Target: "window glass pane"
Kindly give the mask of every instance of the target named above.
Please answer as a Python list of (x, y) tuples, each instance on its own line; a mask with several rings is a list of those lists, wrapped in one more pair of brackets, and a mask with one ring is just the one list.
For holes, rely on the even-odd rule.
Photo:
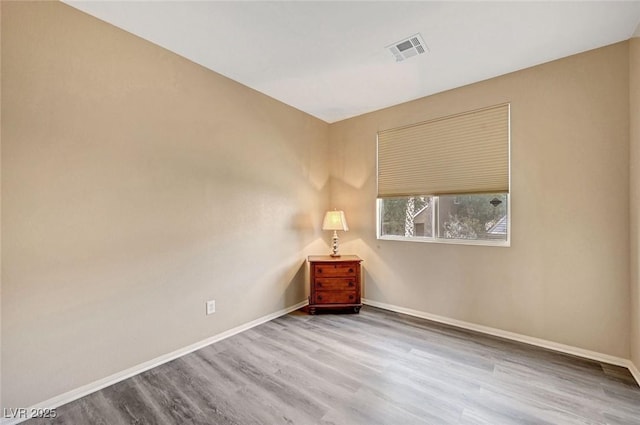
[(444, 196), (438, 197), (438, 211), (439, 215), (438, 232), (438, 237), (448, 239), (494, 240), (507, 241), (507, 194), (500, 193), (498, 194), (483, 194)]
[(380, 232), (381, 236), (391, 235), (396, 236), (419, 237), (433, 237), (433, 198), (428, 196), (418, 196), (414, 197), (392, 198), (380, 199)]

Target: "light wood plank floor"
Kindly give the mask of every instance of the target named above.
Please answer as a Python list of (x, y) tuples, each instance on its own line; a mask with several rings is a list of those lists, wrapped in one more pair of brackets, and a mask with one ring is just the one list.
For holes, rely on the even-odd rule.
[(197, 424), (322, 425), (501, 424), (640, 424), (640, 389), (626, 369), (560, 354), (522, 344), (490, 337), (366, 306), (359, 315), (307, 315), (297, 311), (148, 371), (61, 407), (55, 420), (29, 420), (27, 424)]

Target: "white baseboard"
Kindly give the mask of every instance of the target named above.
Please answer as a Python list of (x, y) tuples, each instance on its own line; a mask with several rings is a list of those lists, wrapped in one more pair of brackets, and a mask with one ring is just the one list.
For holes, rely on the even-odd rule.
[[(140, 364), (99, 380), (46, 400), (35, 405), (25, 409), (27, 413), (41, 409), (50, 409), (58, 407), (73, 401), (131, 377), (212, 344), (284, 315), (308, 305), (308, 301), (306, 300), (294, 305), (259, 318), (203, 340)], [(0, 419), (0, 425), (13, 425), (26, 421), (29, 417), (21, 418), (8, 418)]]
[(631, 361), (627, 359), (554, 342), (499, 329), (463, 321), (407, 308), (367, 299), (362, 299), (363, 304), (433, 321), (457, 327), (528, 344), (571, 355), (628, 368), (640, 386), (640, 374)]

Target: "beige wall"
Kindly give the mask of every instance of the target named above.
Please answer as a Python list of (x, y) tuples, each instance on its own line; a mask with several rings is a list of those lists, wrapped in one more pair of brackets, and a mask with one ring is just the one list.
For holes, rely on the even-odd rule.
[[(331, 149), (336, 155), (332, 164), (331, 204), (345, 209), (352, 230), (343, 237), (343, 252), (356, 252), (364, 258), (367, 299), (552, 341), (623, 358), (629, 357), (629, 175), (628, 44), (624, 42), (333, 124), (330, 129)], [(376, 131), (511, 101), (512, 127), (512, 242), (510, 248), (450, 245), (376, 240), (375, 198), (376, 194)]]
[(632, 38), (629, 43), (630, 104), (630, 183), (630, 247), (631, 269), (631, 358), (636, 367), (640, 370), (640, 38)]
[[(129, 34), (58, 2), (2, 2), (2, 260), (2, 384), (5, 407), (26, 407), (305, 300), (304, 255), (328, 250), (319, 227), (328, 199), (328, 125)], [(217, 300), (217, 313), (205, 317), (205, 300)]]

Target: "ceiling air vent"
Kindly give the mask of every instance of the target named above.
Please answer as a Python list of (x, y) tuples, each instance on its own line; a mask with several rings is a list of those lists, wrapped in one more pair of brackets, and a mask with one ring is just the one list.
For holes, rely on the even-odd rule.
[(420, 34), (418, 33), (398, 42), (395, 43), (387, 47), (394, 56), (397, 62), (403, 61), (411, 57), (423, 54), (428, 51), (428, 49)]

